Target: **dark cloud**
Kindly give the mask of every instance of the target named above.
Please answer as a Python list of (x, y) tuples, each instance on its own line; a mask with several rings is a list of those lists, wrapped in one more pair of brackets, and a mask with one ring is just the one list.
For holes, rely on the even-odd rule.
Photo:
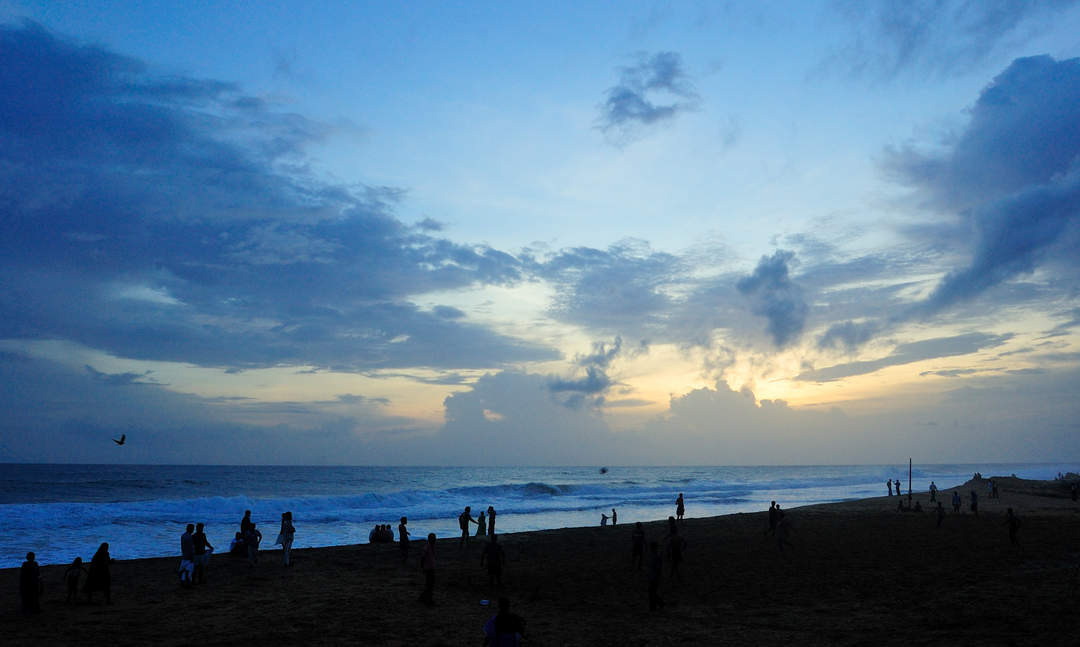
[(681, 57), (675, 52), (659, 52), (650, 57), (642, 55), (636, 65), (622, 68), (619, 83), (607, 90), (598, 122), (600, 129), (609, 134), (616, 134), (621, 138), (632, 137), (640, 128), (673, 118), (679, 113), (697, 108), (699, 99), (682, 67)]
[(994, 335), (979, 333), (969, 333), (950, 337), (929, 339), (897, 345), (891, 354), (876, 360), (858, 361), (805, 372), (793, 378), (800, 381), (825, 382), (838, 380), (848, 377), (871, 373), (887, 367), (902, 365), (935, 358), (958, 356), (973, 353), (985, 348), (1000, 346), (1012, 338), (1012, 334)]
[(847, 350), (854, 350), (874, 337), (880, 331), (880, 324), (875, 321), (860, 322), (846, 321), (831, 325), (821, 337), (818, 342), (818, 348), (843, 348)]
[(1016, 60), (981, 93), (967, 126), (941, 153), (920, 153), (910, 148), (890, 153), (886, 165), (894, 176), (913, 187), (926, 205), (965, 221), (975, 244), (969, 265), (950, 271), (925, 301), (916, 305), (901, 318), (932, 316), (1046, 263), (1059, 263), (1076, 270), (1077, 258), (1074, 246), (1080, 202), (1080, 59), (1056, 61), (1046, 55)]
[(585, 355), (580, 355), (575, 358), (576, 363), (582, 366), (596, 366), (602, 368), (608, 367), (613, 360), (617, 357), (622, 349), (622, 337), (616, 336), (614, 340), (610, 345), (606, 342), (602, 341), (593, 343), (592, 353)]
[(151, 371), (146, 371), (142, 373), (127, 372), (121, 373), (107, 373), (101, 372), (88, 365), (83, 365), (87, 372), (96, 380), (105, 384), (112, 385), (121, 385), (140, 384), (157, 383), (149, 377)]
[(432, 235), (434, 220), (407, 227), (393, 215), (402, 190), (330, 183), (306, 170), (306, 147), (332, 135), (334, 130), (243, 92), (234, 84), (162, 74), (136, 60), (60, 38), (35, 25), (0, 26), (0, 205), (0, 338), (65, 339), (121, 356), (237, 369), (302, 364), (351, 371), (412, 366), (488, 368), (512, 362), (557, 358), (559, 353), (473, 325), (449, 310), (423, 311), (412, 305), (409, 295), (481, 284), (511, 285), (525, 278), (519, 259), (484, 245), (461, 245)]
[(460, 319), (465, 317), (465, 313), (460, 309), (449, 306), (440, 305), (434, 307), (433, 311), (436, 316), (445, 319)]
[(947, 377), (956, 377), (973, 374), (979, 372), (978, 369), (943, 369), (945, 370), (925, 371), (919, 373), (920, 377), (932, 375)]
[(795, 255), (791, 252), (779, 250), (770, 257), (763, 256), (752, 274), (739, 280), (736, 286), (740, 293), (751, 299), (753, 313), (768, 319), (766, 330), (772, 337), (777, 346), (782, 347), (794, 340), (800, 335), (804, 327), (808, 308), (803, 299), (801, 288), (789, 278), (789, 264)]
[(595, 367), (589, 367), (584, 377), (577, 379), (565, 379), (555, 378), (550, 381), (548, 387), (553, 392), (575, 392), (587, 395), (595, 395), (606, 391), (613, 383), (602, 368)]
[(834, 8), (850, 25), (848, 32), (852, 38), (833, 55), (827, 64), (849, 70), (853, 74), (888, 79), (909, 71), (946, 75), (963, 73), (986, 60), (1000, 48), (1020, 45), (1038, 31), (1037, 27), (1047, 20), (1059, 9), (1073, 6), (1069, 0), (1035, 0), (1024, 2), (1009, 0), (991, 0), (976, 2), (964, 0), (893, 0), (869, 3), (855, 0), (834, 3)]

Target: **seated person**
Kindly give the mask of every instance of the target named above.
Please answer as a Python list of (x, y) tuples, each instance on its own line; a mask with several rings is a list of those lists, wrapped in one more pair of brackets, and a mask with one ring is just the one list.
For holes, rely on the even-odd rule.
[(229, 555), (234, 556), (246, 557), (247, 553), (245, 543), (240, 532), (236, 532), (235, 537), (231, 540), (229, 550)]

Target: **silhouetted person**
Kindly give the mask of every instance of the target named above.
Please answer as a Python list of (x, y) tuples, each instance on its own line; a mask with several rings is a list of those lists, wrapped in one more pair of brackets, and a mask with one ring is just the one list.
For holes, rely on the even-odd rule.
[(463, 546), (467, 547), (469, 539), (469, 523), (478, 523), (471, 515), (471, 506), (466, 506), (458, 518), (460, 528), (462, 533), (459, 542), (459, 548)]
[(601, 527), (607, 527), (608, 517), (606, 514), (602, 513), (601, 518), (601, 524), (600, 522)]
[(936, 524), (939, 529), (945, 516), (945, 512), (941, 501), (937, 501), (936, 516), (937, 519)]
[(998, 484), (995, 480), (991, 480), (991, 494), (992, 498), (997, 499), (999, 498), (999, 493)]
[(953, 508), (955, 513), (961, 512), (962, 500), (958, 490), (953, 492), (952, 501)]
[(893, 483), (891, 478), (887, 482), (888, 495), (891, 496), (893, 495)]
[(631, 538), (632, 542), (632, 565), (637, 570), (641, 569), (644, 557), (645, 539), (645, 533), (641, 522), (636, 522)]
[(246, 547), (244, 544), (243, 536), (241, 532), (236, 532), (234, 538), (231, 540), (229, 550), (229, 555), (235, 557), (242, 557), (246, 556)]
[(1080, 497), (1080, 488), (1076, 482), (1073, 482), (1070, 487), (1070, 493), (1071, 499), (1074, 503), (1078, 501), (1078, 497)]
[(196, 526), (196, 531), (192, 537), (194, 558), (194, 582), (198, 584), (204, 583), (205, 579), (205, 571), (211, 553), (214, 549), (205, 534), (204, 529), (204, 524), (200, 522)]
[(486, 536), (487, 532), (487, 528), (486, 513), (482, 510), (477, 519), (477, 524), (476, 537)]
[(775, 534), (775, 530), (778, 518), (778, 508), (775, 501), (772, 500), (768, 511), (768, 517), (769, 527), (764, 534)]
[(489, 584), (493, 582), (500, 588), (502, 587), (501, 577), (504, 564), (505, 564), (505, 553), (497, 541), (497, 536), (491, 536), (490, 540), (481, 553), (481, 568), (486, 564), (489, 576)]
[(433, 597), (433, 591), (435, 579), (435, 570), (436, 566), (435, 553), (436, 535), (430, 532), (427, 537), (427, 541), (420, 559), (420, 565), (425, 577), (425, 587), (419, 599), (423, 603), (430, 605), (434, 604)]
[(488, 526), (488, 535), (495, 535), (495, 528), (496, 512), (492, 505), (487, 508)]
[(108, 551), (109, 543), (102, 543), (92, 558), (84, 589), (88, 601), (92, 602), (94, 592), (103, 591), (106, 604), (111, 604), (111, 581), (110, 566), (111, 558)]
[(409, 550), (409, 533), (406, 526), (407, 524), (407, 518), (403, 516), (400, 518), (400, 522), (398, 528), (399, 546), (403, 565), (407, 562)]
[(292, 516), (291, 511), (287, 511), (282, 514), (280, 531), (276, 542), (282, 546), (283, 556), (283, 562), (285, 567), (291, 566), (291, 548), (294, 540), (295, 530), (292, 520)]
[(181, 535), (180, 542), (182, 558), (179, 571), (180, 580), (182, 585), (189, 585), (192, 583), (194, 571), (194, 549), (193, 536), (195, 528), (194, 524), (187, 524), (185, 532)]
[(681, 583), (681, 572), (680, 567), (686, 542), (679, 534), (675, 518), (669, 517), (669, 527), (668, 534), (665, 539), (666, 545), (666, 552), (670, 561), (670, 568), (671, 576), (677, 578)]
[(785, 545), (793, 549), (796, 547), (788, 539), (791, 529), (790, 524), (782, 515), (778, 520), (776, 531), (776, 536), (778, 548), (780, 552), (783, 552)]
[(40, 605), (39, 601), (42, 589), (42, 583), (39, 566), (34, 552), (27, 552), (26, 561), (21, 565), (19, 579), (19, 592), (22, 611), (25, 615), (32, 615), (40, 612)]
[(916, 500), (914, 504), (913, 512), (922, 513), (923, 509), (920, 501)]
[(934, 481), (932, 481), (929, 488), (930, 502), (936, 502), (936, 497), (938, 489)]
[(898, 496), (902, 496), (901, 483), (900, 479), (895, 479), (896, 493)]
[(251, 523), (247, 530), (243, 535), (244, 543), (246, 548), (248, 561), (249, 565), (254, 566), (258, 561), (259, 546), (262, 539), (261, 531), (258, 530), (255, 523)]
[(664, 602), (659, 593), (659, 589), (662, 577), (662, 557), (659, 551), (659, 542), (653, 541), (649, 543), (650, 550), (648, 570), (648, 584), (649, 610), (653, 611), (664, 608)]
[(511, 613), (509, 599), (501, 596), (498, 601), (499, 609), (497, 614), (491, 617), (483, 627), (484, 639), (483, 643), (484, 647), (519, 647), (521, 638), (525, 631), (525, 621), (518, 615)]
[(676, 502), (676, 516), (679, 521), (682, 521), (685, 513), (685, 505), (684, 500), (683, 493), (679, 493)]
[(1019, 543), (1017, 535), (1021, 523), (1018, 517), (1014, 514), (1013, 509), (1009, 506), (1006, 513), (1006, 521), (1002, 524), (1008, 527), (1010, 543), (1013, 546), (1019, 547)]
[(612, 508), (611, 523), (612, 527), (613, 526), (617, 525), (617, 513), (615, 508)]
[(81, 558), (77, 556), (65, 571), (64, 578), (66, 593), (65, 603), (69, 604), (78, 604), (78, 588), (81, 577), (86, 571)]
[(970, 508), (974, 515), (978, 517), (978, 496), (975, 490), (973, 488), (970, 492)]
[(243, 517), (240, 524), (241, 526), (241, 536), (245, 536), (247, 532), (250, 528), (255, 527), (251, 519), (251, 510), (245, 510)]

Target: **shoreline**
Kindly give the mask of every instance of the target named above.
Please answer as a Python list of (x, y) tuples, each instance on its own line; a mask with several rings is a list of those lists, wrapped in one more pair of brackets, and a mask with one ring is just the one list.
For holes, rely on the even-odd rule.
[[(967, 513), (952, 515), (949, 499), (953, 490), (968, 491), (973, 482), (938, 492), (950, 512), (939, 529), (933, 513), (896, 513), (894, 495), (810, 505), (788, 510), (795, 549), (780, 552), (767, 530), (765, 511), (686, 519), (681, 531), (688, 543), (681, 582), (665, 573), (662, 594), (669, 604), (662, 613), (648, 614), (645, 575), (630, 568), (630, 518), (614, 527), (589, 526), (499, 534), (507, 555), (504, 591), (528, 622), (528, 645), (691, 642), (745, 644), (784, 639), (816, 644), (854, 644), (873, 635), (877, 644), (900, 644), (902, 637), (936, 641), (999, 643), (1001, 636), (1019, 644), (1056, 644), (1076, 628), (1074, 611), (1059, 618), (1080, 547), (1080, 515), (1059, 482), (993, 477), (1000, 482), (1001, 499), (985, 499), (980, 488), (980, 517)], [(296, 567), (284, 569), (279, 549), (266, 550), (256, 568), (223, 554), (211, 557), (205, 585), (181, 589), (173, 573), (179, 556), (116, 561), (113, 565), (113, 605), (65, 606), (61, 576), (66, 565), (42, 566), (46, 587), (40, 615), (24, 619), (17, 611), (18, 569), (0, 570), (0, 588), (10, 593), (0, 615), (0, 640), (5, 644), (72, 644), (90, 639), (120, 644), (267, 643), (454, 645), (480, 641), (479, 628), (493, 611), (478, 601), (498, 597), (479, 564), (481, 541), (459, 551), (456, 538), (439, 538), (435, 608), (415, 604), (423, 579), (416, 564), (422, 542), (414, 541), (407, 566), (400, 565), (398, 545), (358, 544), (292, 550)], [(1011, 549), (1001, 519), (1010, 505), (1023, 518), (1020, 550)], [(643, 522), (648, 539), (661, 539), (664, 521)], [(980, 619), (973, 626), (957, 621), (975, 615)], [(927, 494), (913, 495), (926, 506)]]

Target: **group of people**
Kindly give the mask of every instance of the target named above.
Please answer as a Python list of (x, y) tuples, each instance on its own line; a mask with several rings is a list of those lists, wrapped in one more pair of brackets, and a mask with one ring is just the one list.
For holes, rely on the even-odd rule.
[[(263, 539), (262, 532), (251, 518), (251, 511), (246, 509), (240, 523), (240, 531), (236, 532), (230, 543), (229, 552), (230, 556), (246, 558), (250, 566), (254, 566), (258, 563), (260, 546)], [(273, 544), (282, 546), (284, 566), (288, 567), (292, 565), (291, 554), (291, 548), (294, 542), (295, 530), (291, 511), (287, 511), (281, 514), (281, 523), (279, 532)]]
[[(66, 604), (78, 604), (80, 580), (86, 575), (82, 589), (88, 602), (93, 602), (94, 593), (100, 591), (104, 594), (105, 604), (111, 604), (111, 582), (110, 565), (113, 560), (110, 555), (108, 543), (102, 543), (92, 558), (88, 570), (81, 557), (75, 557), (72, 563), (66, 569), (63, 577), (66, 590)], [(35, 553), (31, 551), (26, 554), (26, 561), (21, 565), (19, 580), (19, 596), (23, 614), (30, 615), (40, 613), (40, 597), (44, 591), (44, 583)]]
[(377, 524), (369, 533), (369, 543), (392, 543), (394, 540), (394, 532), (389, 524)]
[(495, 536), (495, 525), (497, 513), (493, 506), (489, 505), (486, 511), (481, 511), (478, 518), (472, 518), (471, 506), (466, 506), (458, 518), (459, 527), (461, 531), (461, 537), (459, 541), (459, 547), (467, 547), (470, 536), (470, 523), (477, 526), (475, 536), (479, 537), (484, 536)]
[(605, 513), (601, 513), (601, 526), (608, 526), (608, 520), (610, 519), (612, 527), (613, 526), (617, 525), (617, 513), (615, 508), (612, 508), (610, 517)]
[(892, 479), (887, 480), (887, 485), (888, 495), (891, 496), (894, 494), (893, 489), (895, 483), (895, 496), (902, 496), (902, 481), (898, 478), (894, 480)]

